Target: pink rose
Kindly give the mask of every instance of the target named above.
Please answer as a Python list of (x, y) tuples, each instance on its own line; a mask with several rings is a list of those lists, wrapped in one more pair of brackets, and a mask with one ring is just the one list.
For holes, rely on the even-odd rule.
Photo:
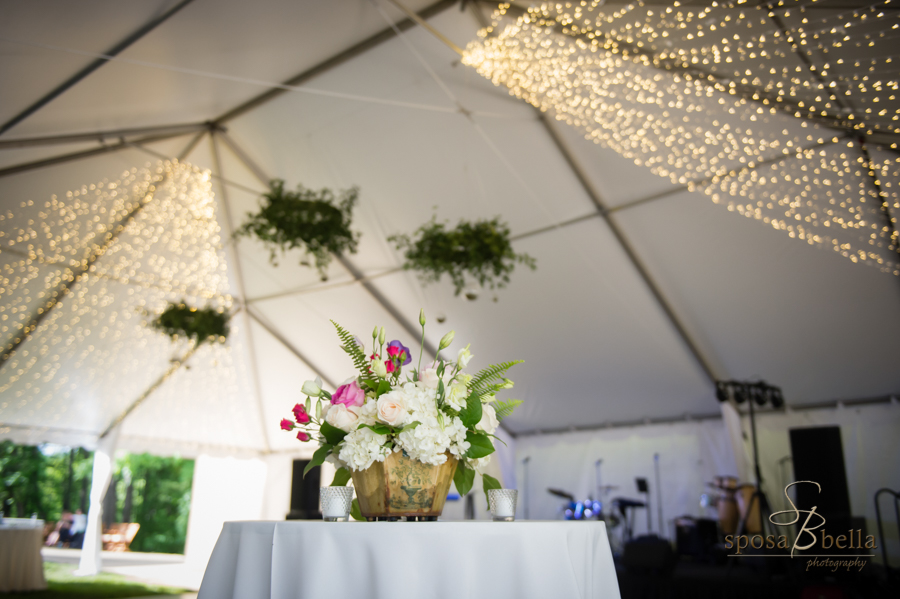
[(306, 442), (310, 440), (310, 436), (305, 432), (302, 431), (298, 432), (297, 439), (303, 442)]
[(282, 419), (280, 425), (282, 430), (290, 431), (294, 429), (294, 425), (290, 420), (286, 419)]
[(310, 417), (306, 410), (304, 405), (300, 404), (296, 404), (292, 410), (296, 421), (300, 424), (305, 424), (310, 422)]
[(332, 397), (331, 403), (334, 405), (341, 404), (348, 408), (355, 406), (357, 407), (362, 406), (365, 402), (365, 392), (359, 386), (356, 380), (350, 383), (338, 387)]

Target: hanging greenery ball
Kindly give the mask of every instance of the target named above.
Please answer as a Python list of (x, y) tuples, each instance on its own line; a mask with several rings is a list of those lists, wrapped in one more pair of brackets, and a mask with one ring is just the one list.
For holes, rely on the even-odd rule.
[(508, 226), (495, 217), (494, 219), (471, 222), (463, 220), (453, 229), (446, 229), (444, 223), (438, 223), (435, 218), (421, 227), (412, 235), (394, 235), (388, 238), (400, 250), (404, 251), (405, 269), (417, 271), (423, 283), (437, 282), (443, 274), (448, 274), (455, 285), (455, 294), (459, 295), (466, 286), (467, 277), (481, 286), (492, 289), (505, 287), (517, 262), (535, 270), (536, 260), (527, 254), (516, 254), (512, 248)]
[(207, 341), (212, 342), (217, 341), (224, 342), (229, 333), (228, 322), (230, 318), (230, 314), (209, 307), (201, 309), (193, 308), (183, 301), (178, 304), (170, 302), (165, 310), (150, 323), (151, 327), (168, 335), (174, 340), (180, 337), (184, 337), (195, 340), (198, 345)]
[[(261, 197), (259, 213), (247, 213), (248, 220), (235, 232), (236, 236), (254, 236), (263, 242), (270, 250), (270, 259), (273, 265), (277, 265), (277, 253), (300, 247), (313, 259), (322, 280), (327, 279), (326, 270), (333, 254), (356, 253), (359, 234), (350, 230), (353, 207), (358, 198), (358, 188), (354, 187), (340, 192), (337, 196), (331, 189), (311, 190), (299, 185), (296, 191), (285, 191), (283, 180), (275, 179), (270, 182), (270, 191)], [(304, 257), (300, 264), (308, 263)]]

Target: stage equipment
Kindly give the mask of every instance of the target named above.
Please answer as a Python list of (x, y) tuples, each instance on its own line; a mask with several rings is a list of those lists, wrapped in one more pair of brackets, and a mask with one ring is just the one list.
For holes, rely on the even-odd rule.
[(675, 519), (676, 549), (678, 554), (698, 558), (708, 557), (712, 555), (713, 549), (718, 540), (718, 529), (716, 520), (705, 518), (696, 518), (686, 515)]
[(665, 531), (662, 506), (661, 488), (659, 466), (659, 455), (657, 452), (654, 456), (655, 475), (657, 494), (657, 503), (659, 535), (660, 537), (665, 538)]
[(528, 465), (532, 457), (528, 456), (522, 460), (523, 468), (523, 512), (525, 521), (529, 519), (530, 495), (528, 481)]
[(319, 492), (321, 468), (317, 467), (310, 470), (304, 478), (303, 471), (310, 460), (293, 460), (290, 511), (285, 518), (289, 520), (308, 519), (322, 519), (319, 510)]
[(749, 407), (755, 478), (755, 490), (748, 502), (747, 509), (743, 514), (739, 530), (742, 535), (748, 532), (747, 521), (748, 515), (757, 514), (758, 529), (762, 532), (771, 513), (770, 506), (766, 497), (761, 488), (762, 478), (759, 464), (758, 445), (755, 421), (755, 406), (761, 407), (769, 404), (776, 409), (781, 408), (784, 404), (783, 394), (780, 388), (770, 385), (763, 381), (753, 382), (732, 381), (716, 381), (716, 397), (721, 402), (732, 400), (739, 405), (746, 402)]
[[(646, 508), (646, 503), (626, 498), (616, 498), (612, 502), (620, 511), (624, 525), (623, 542), (628, 543), (633, 539), (634, 520), (635, 514), (635, 509), (640, 508)], [(630, 515), (628, 510), (631, 510)]]
[(647, 526), (648, 534), (652, 533), (652, 520), (651, 513), (649, 508), (650, 504), (649, 497), (649, 486), (645, 478), (637, 478), (635, 479), (637, 490), (638, 492), (644, 494), (645, 498), (645, 505), (647, 508)]
[[(608, 527), (612, 528), (619, 525), (620, 521), (619, 516), (604, 509), (604, 503), (589, 497), (584, 501), (576, 501), (574, 495), (564, 490), (553, 488), (548, 488), (547, 491), (551, 494), (566, 500), (566, 502), (560, 510), (563, 514), (565, 520), (589, 520), (593, 519), (605, 521)], [(605, 488), (616, 488), (609, 486)]]
[(879, 496), (883, 493), (887, 493), (893, 497), (896, 520), (895, 524), (898, 526), (898, 532), (900, 532), (900, 493), (888, 488), (882, 488), (877, 491), (874, 496), (877, 523), (879, 536), (878, 538), (882, 539), (881, 548), (884, 566), (890, 574), (896, 575), (898, 573), (896, 568), (893, 568), (889, 565), (887, 551), (887, 543), (883, 540), (887, 538), (884, 533), (879, 503)]
[(851, 512), (841, 432), (838, 426), (789, 429), (795, 481), (815, 481), (822, 487), (821, 492), (813, 485), (795, 485), (797, 505), (807, 506), (816, 505), (818, 513), (825, 517), (829, 522), (829, 528), (836, 525), (830, 521), (849, 519)]

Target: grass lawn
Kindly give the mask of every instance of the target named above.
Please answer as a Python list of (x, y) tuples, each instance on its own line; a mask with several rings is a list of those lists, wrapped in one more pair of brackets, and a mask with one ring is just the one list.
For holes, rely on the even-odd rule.
[(44, 570), (48, 585), (48, 589), (44, 591), (6, 594), (2, 595), (2, 599), (60, 599), (73, 598), (108, 599), (149, 596), (154, 595), (175, 595), (191, 592), (186, 590), (141, 583), (126, 579), (118, 575), (103, 573), (94, 576), (80, 577), (73, 574), (77, 566), (72, 564), (44, 562)]

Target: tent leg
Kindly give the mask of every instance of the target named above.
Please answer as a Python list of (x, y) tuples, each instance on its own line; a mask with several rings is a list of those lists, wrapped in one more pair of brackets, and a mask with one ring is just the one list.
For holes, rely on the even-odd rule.
[(110, 483), (114, 462), (114, 455), (120, 430), (118, 426), (100, 439), (94, 455), (87, 528), (85, 534), (79, 566), (75, 573), (79, 576), (86, 576), (98, 574), (101, 564), (102, 502)]

